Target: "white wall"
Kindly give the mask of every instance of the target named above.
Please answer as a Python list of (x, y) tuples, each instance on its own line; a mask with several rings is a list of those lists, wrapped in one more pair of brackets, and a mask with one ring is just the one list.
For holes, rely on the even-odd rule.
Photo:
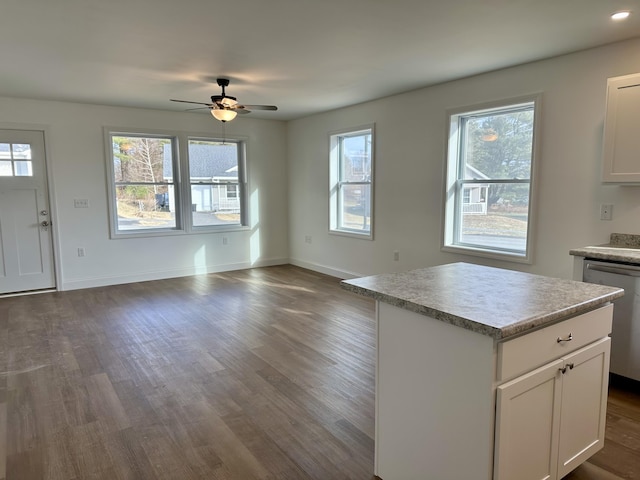
[[(342, 277), (397, 271), (462, 260), (571, 279), (573, 262), (568, 253), (570, 248), (607, 242), (610, 232), (640, 233), (640, 187), (603, 186), (600, 177), (606, 78), (640, 71), (640, 40), (633, 40), (448, 83), (286, 123), (245, 118), (227, 124), (227, 134), (248, 137), (249, 182), (252, 229), (224, 234), (230, 242), (222, 246), (222, 234), (202, 234), (113, 240), (109, 239), (103, 131), (104, 126), (181, 131), (196, 135), (221, 135), (221, 125), (205, 115), (0, 97), (0, 128), (44, 129), (47, 143), (59, 288), (70, 289), (290, 262)], [(542, 131), (533, 265), (525, 265), (441, 252), (446, 109), (538, 92), (542, 92)], [(328, 132), (372, 123), (376, 124), (375, 240), (369, 241), (328, 234)], [(599, 221), (600, 203), (614, 204), (614, 221)], [(89, 198), (90, 209), (73, 209), (74, 198)], [(86, 249), (86, 257), (77, 257), (78, 246)], [(393, 250), (400, 251), (400, 261), (393, 261)], [(312, 244), (305, 243), (306, 235), (312, 236)]]
[[(404, 270), (457, 261), (466, 261), (572, 279), (573, 260), (569, 253), (570, 248), (606, 243), (611, 232), (640, 233), (640, 188), (601, 184), (601, 151), (607, 77), (640, 72), (640, 40), (633, 40), (460, 80), (290, 122), (288, 130), (290, 259), (292, 263), (343, 277)], [(538, 174), (534, 256), (532, 266), (441, 252), (446, 109), (475, 104), (542, 92), (541, 152)], [(330, 235), (328, 231), (328, 134), (332, 131), (372, 123), (376, 123), (375, 220), (373, 241)], [(600, 203), (614, 203), (613, 221), (600, 221), (599, 214)], [(400, 261), (393, 261), (393, 250), (400, 251)], [(304, 243), (307, 235), (312, 236), (312, 244)]]
[[(207, 115), (7, 98), (0, 98), (0, 128), (44, 129), (47, 146), (49, 175), (52, 181), (51, 194), (59, 288), (69, 289), (153, 279), (282, 263), (288, 260), (287, 215), (286, 126), (284, 122), (243, 118), (226, 125), (227, 136), (240, 135), (248, 139), (247, 156), (248, 160), (251, 228), (245, 231), (225, 232), (229, 244), (222, 245), (222, 235), (217, 233), (110, 240), (109, 235), (103, 126), (190, 132), (196, 135), (221, 136), (221, 124)], [(89, 199), (90, 209), (75, 209), (72, 201), (78, 198)], [(85, 247), (86, 257), (77, 256), (77, 247)]]

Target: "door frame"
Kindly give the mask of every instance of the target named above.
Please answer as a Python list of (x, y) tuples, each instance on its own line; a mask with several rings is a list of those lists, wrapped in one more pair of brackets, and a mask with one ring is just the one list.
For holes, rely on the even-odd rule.
[[(51, 240), (52, 266), (54, 273), (54, 290), (59, 291), (62, 284), (61, 271), (59, 267), (59, 260), (61, 256), (58, 225), (58, 211), (55, 193), (55, 188), (51, 166), (51, 160), (52, 156), (50, 147), (51, 129), (49, 125), (43, 124), (0, 122), (0, 129), (7, 130), (21, 130), (42, 132), (44, 140), (44, 147), (45, 157), (44, 162), (46, 175), (47, 191), (47, 198), (49, 205), (51, 227)], [(0, 295), (0, 297), (5, 297), (17, 295), (25, 295), (32, 294), (32, 292), (22, 292), (15, 294), (9, 293), (4, 295)], [(34, 291), (33, 294), (41, 292), (39, 291)]]

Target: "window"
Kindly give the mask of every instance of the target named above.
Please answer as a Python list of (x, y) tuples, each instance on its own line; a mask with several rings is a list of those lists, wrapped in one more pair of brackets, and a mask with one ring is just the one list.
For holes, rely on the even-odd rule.
[(192, 206), (191, 213), (193, 227), (198, 227), (214, 225), (242, 225), (241, 204), (242, 196), (238, 196), (239, 184), (239, 145), (235, 142), (220, 142), (190, 139), (189, 144), (189, 168)]
[(31, 155), (31, 144), (0, 143), (0, 176), (33, 176), (33, 169)]
[(373, 126), (369, 126), (330, 135), (330, 228), (331, 232), (368, 238), (372, 239), (373, 185)]
[[(108, 154), (108, 168), (111, 180), (110, 187), (111, 227), (112, 237), (139, 235), (158, 235), (244, 227), (247, 223), (244, 210), (244, 142), (239, 140), (228, 140), (221, 142), (214, 139), (190, 138), (182, 134), (171, 135), (138, 134), (118, 132), (107, 132)], [(180, 145), (187, 145), (182, 159)], [(181, 179), (188, 179), (188, 183), (184, 188)]]
[(450, 113), (447, 165), (447, 186), (445, 208), (444, 250), (462, 250), (466, 253), (529, 262), (531, 254), (532, 180), (534, 168), (534, 146), (537, 97), (530, 97), (507, 104)]
[(115, 202), (116, 228), (117, 232), (165, 229), (176, 229), (175, 209), (169, 207), (175, 204), (174, 160), (175, 140), (170, 137), (134, 136), (130, 135), (114, 135), (111, 137), (113, 182)]

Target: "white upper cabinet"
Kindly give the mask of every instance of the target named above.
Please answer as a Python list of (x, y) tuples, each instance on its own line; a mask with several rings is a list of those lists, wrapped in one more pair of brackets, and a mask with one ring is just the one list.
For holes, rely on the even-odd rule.
[(607, 83), (607, 103), (604, 134), (603, 165), (603, 181), (609, 183), (627, 183), (640, 184), (640, 73), (618, 77), (610, 78)]

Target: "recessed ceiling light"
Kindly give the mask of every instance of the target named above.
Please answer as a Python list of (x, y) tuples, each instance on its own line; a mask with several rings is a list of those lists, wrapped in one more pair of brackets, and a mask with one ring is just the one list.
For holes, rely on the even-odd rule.
[(629, 11), (619, 11), (621, 12), (617, 12), (611, 15), (611, 18), (614, 20), (621, 20), (625, 19), (629, 17), (630, 13)]

